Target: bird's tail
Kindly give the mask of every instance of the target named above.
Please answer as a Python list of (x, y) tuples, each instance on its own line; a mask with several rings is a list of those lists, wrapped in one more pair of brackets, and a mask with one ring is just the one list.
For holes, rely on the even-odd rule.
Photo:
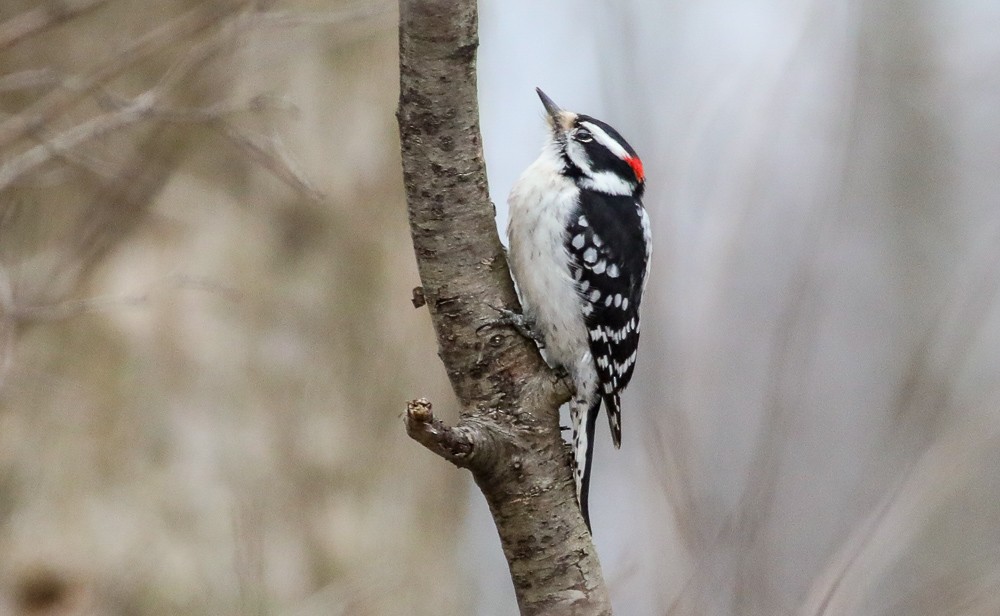
[(591, 528), (589, 514), (588, 496), (594, 445), (594, 435), (597, 416), (600, 408), (601, 398), (596, 396), (594, 402), (589, 404), (586, 400), (574, 400), (571, 406), (570, 411), (572, 426), (572, 463), (578, 503), (588, 530)]
[(616, 449), (620, 449), (622, 433), (621, 426), (620, 393), (615, 392), (603, 398), (606, 413), (607, 413), (609, 424), (614, 446)]

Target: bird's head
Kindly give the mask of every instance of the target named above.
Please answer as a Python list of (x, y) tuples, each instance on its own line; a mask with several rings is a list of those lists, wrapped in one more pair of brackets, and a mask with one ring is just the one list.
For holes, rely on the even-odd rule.
[(589, 116), (568, 111), (558, 107), (542, 90), (535, 88), (545, 108), (550, 129), (550, 145), (561, 160), (563, 174), (573, 178), (583, 188), (616, 195), (630, 195), (641, 196), (644, 188), (644, 175), (642, 163), (635, 151), (615, 129), (601, 121)]

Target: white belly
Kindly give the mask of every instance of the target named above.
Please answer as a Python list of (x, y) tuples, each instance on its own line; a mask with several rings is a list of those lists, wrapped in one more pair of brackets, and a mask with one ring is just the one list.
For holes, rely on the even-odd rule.
[(534, 318), (538, 329), (545, 339), (544, 353), (550, 364), (563, 366), (580, 386), (579, 379), (590, 380), (593, 370), (586, 327), (582, 317), (582, 301), (568, 265), (570, 259), (565, 247), (568, 219), (575, 212), (578, 190), (572, 181), (558, 174), (549, 158), (544, 155), (525, 171), (513, 188), (509, 198), (510, 220), (508, 228), (510, 265), (526, 314)]

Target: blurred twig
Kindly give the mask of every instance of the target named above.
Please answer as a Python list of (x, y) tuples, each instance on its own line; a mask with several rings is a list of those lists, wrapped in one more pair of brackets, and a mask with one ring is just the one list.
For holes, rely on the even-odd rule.
[(83, 98), (109, 82), (130, 67), (161, 50), (218, 23), (222, 17), (234, 13), (248, 3), (231, 1), (225, 2), (213, 2), (201, 7), (191, 10), (142, 36), (132, 44), (84, 77), (64, 82), (65, 87), (54, 90), (21, 112), (0, 123), (0, 152), (8, 150), (12, 142), (27, 135), (38, 128), (43, 127)]
[(0, 166), (0, 192), (6, 189), (14, 182), (40, 165), (56, 156), (64, 154), (84, 143), (102, 136), (114, 130), (131, 125), (148, 118), (156, 101), (156, 93), (151, 91), (133, 99), (132, 103), (119, 110), (90, 119), (12, 158)]
[(246, 155), (276, 176), (280, 180), (312, 201), (317, 202), (322, 200), (325, 195), (313, 185), (291, 157), (280, 138), (276, 136), (268, 138), (246, 132), (227, 122), (219, 122), (215, 124), (227, 138), (243, 150)]
[[(921, 473), (934, 477), (941, 484), (951, 483), (967, 474), (950, 472), (943, 478), (933, 474), (946, 464), (927, 462), (936, 458), (945, 458), (954, 463), (959, 451), (966, 461), (978, 450), (969, 450), (969, 437), (983, 438), (990, 435), (978, 432), (942, 434), (950, 426), (939, 419), (949, 411), (955, 379), (969, 356), (978, 334), (995, 306), (1000, 286), (1000, 253), (996, 250), (1000, 237), (1000, 219), (986, 230), (964, 264), (958, 268), (947, 300), (911, 360), (909, 368), (899, 389), (895, 407), (896, 437), (890, 444), (907, 464), (894, 483), (872, 510), (868, 517), (847, 539), (821, 575), (816, 578), (809, 600), (803, 606), (802, 616), (820, 616), (831, 613), (830, 606), (845, 596), (856, 594), (854, 587), (842, 592), (845, 580), (852, 575), (871, 576), (863, 557), (875, 549), (876, 538), (901, 529), (904, 525), (893, 522), (899, 518), (912, 518), (920, 512), (925, 516), (949, 493), (943, 489), (930, 489), (928, 480)], [(938, 503), (923, 502), (920, 507), (914, 505), (922, 496), (925, 502), (937, 498)], [(911, 529), (918, 525), (912, 523), (904, 526)], [(905, 543), (896, 538), (894, 544)]]
[[(197, 291), (229, 301), (237, 301), (240, 296), (237, 291), (218, 281), (198, 278), (182, 275), (172, 275), (150, 285), (138, 294), (93, 297), (60, 301), (44, 304), (26, 305), (17, 301), (5, 269), (0, 267), (0, 328), (6, 323), (12, 323), (17, 326), (35, 323), (57, 321), (75, 317), (84, 314), (107, 311), (122, 308), (138, 306), (147, 304), (155, 293), (168, 289)], [(0, 330), (1, 335), (6, 330)]]
[(19, 71), (0, 76), (0, 93), (30, 89), (39, 87), (54, 86), (59, 85), (65, 81), (65, 77), (60, 77), (55, 71), (50, 68), (43, 68), (39, 69), (31, 69)]
[(54, 26), (106, 4), (110, 0), (56, 0), (23, 12), (5, 21), (0, 24), (0, 50), (10, 47), (27, 38)]
[(62, 320), (88, 313), (104, 311), (113, 308), (145, 304), (149, 300), (148, 295), (135, 295), (137, 296), (107, 297), (69, 300), (48, 305), (30, 306), (14, 306), (7, 314), (20, 324), (38, 322)]
[(284, 11), (269, 11), (256, 13), (254, 18), (261, 26), (270, 27), (297, 27), (305, 25), (345, 25), (355, 22), (363, 22), (378, 16), (390, 15), (395, 6), (395, 2), (383, 1), (375, 3), (360, 3), (354, 6), (341, 7), (333, 11), (312, 12)]
[[(48, 266), (46, 289), (36, 283), (25, 296), (9, 285), (1, 307), (5, 334), (21, 324), (61, 319), (112, 306), (145, 301), (145, 297), (63, 300), (106, 251), (133, 226), (174, 167), (177, 161), (169, 132), (174, 124), (203, 124), (217, 131), (249, 158), (313, 202), (323, 197), (300, 169), (278, 135), (266, 136), (237, 122), (237, 115), (273, 110), (295, 111), (295, 107), (280, 97), (259, 95), (243, 101), (229, 98), (224, 93), (202, 105), (180, 105), (176, 101), (185, 100), (185, 89), (220, 55), (236, 49), (242, 35), (268, 25), (296, 25), (290, 14), (273, 14), (256, 10), (253, 0), (220, 0), (194, 8), (143, 34), (117, 54), (73, 75), (47, 67), (20, 71), (0, 77), (0, 90), (12, 92), (40, 88), (48, 89), (26, 108), (0, 121), (0, 194), (26, 178), (37, 176), (45, 164), (55, 159), (97, 178), (98, 191), (82, 209), (70, 235), (57, 252), (63, 257)], [(132, 71), (148, 58), (172, 60), (153, 86), (133, 97), (115, 93), (115, 79)], [(96, 143), (110, 134), (140, 127), (147, 130), (135, 132), (130, 156), (113, 162), (100, 159)], [(0, 25), (0, 34), (17, 32), (18, 41), (45, 30), (39, 11), (33, 11)], [(325, 23), (350, 22), (388, 10), (388, 3), (371, 6), (355, 6), (325, 14)], [(64, 128), (57, 128), (88, 97), (97, 107), (97, 112)], [(102, 2), (78, 2), (62, 15), (48, 14), (48, 25), (81, 14), (85, 8), (96, 8)], [(9, 223), (0, 220), (0, 232)], [(29, 138), (36, 143), (22, 145)]]
[[(54, 136), (40, 139), (41, 143), (7, 160), (0, 168), (0, 191), (4, 190), (20, 178), (53, 158), (65, 158), (74, 164), (107, 178), (107, 170), (91, 168), (85, 157), (73, 156), (73, 149), (116, 130), (154, 118), (165, 121), (214, 123), (223, 135), (252, 159), (285, 183), (313, 201), (320, 201), (324, 196), (300, 170), (278, 137), (267, 138), (253, 134), (221, 119), (234, 112), (264, 109), (266, 97), (257, 97), (246, 104), (216, 103), (201, 108), (173, 109), (163, 102), (167, 94), (231, 41), (234, 34), (269, 23), (258, 14), (240, 18), (232, 24), (225, 24), (219, 33), (196, 45), (166, 71), (156, 86), (127, 102), (107, 91), (103, 80), (111, 75), (110, 71), (97, 71), (98, 76), (87, 79), (58, 79), (49, 71), (35, 71), (9, 76), (7, 87), (27, 87), (34, 84), (57, 82), (60, 87), (49, 98), (48, 106), (37, 103), (39, 118), (61, 109), (62, 104), (70, 104), (73, 94), (91, 92), (103, 106), (112, 108), (107, 113), (92, 118)], [(8, 129), (7, 137), (11, 139), (22, 136), (22, 131), (40, 134), (42, 123), (35, 123), (35, 130), (22, 118), (33, 115), (29, 109), (0, 125), (0, 150), (3, 146), (4, 126)], [(331, 13), (327, 19), (345, 21), (373, 14), (371, 6), (350, 11)], [(160, 37), (147, 36), (150, 45), (164, 42)], [(166, 32), (182, 33), (183, 29), (178, 26)], [(181, 22), (191, 13), (174, 21)]]

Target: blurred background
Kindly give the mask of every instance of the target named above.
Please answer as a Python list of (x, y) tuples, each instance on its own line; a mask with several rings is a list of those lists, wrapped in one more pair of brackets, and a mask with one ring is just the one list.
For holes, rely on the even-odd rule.
[[(418, 281), (407, 230), (394, 113), (397, 92), (396, 3), (244, 0), (6, 0), (0, 7), (0, 614), (511, 615), (517, 609), (490, 514), (467, 476), (406, 439), (399, 416), (407, 399), (427, 395), (448, 419), (458, 414), (436, 353), (428, 316), (408, 301)], [(565, 107), (599, 117), (619, 129), (644, 158), (655, 244), (638, 370), (624, 401), (624, 445), (617, 453), (600, 430), (592, 490), (594, 535), (619, 615), (996, 615), (1000, 610), (1000, 331), (1000, 5), (988, 1), (890, 0), (885, 2), (482, 0), (479, 75), (485, 152), (501, 228), (507, 189), (540, 149), (545, 124), (535, 85)]]

